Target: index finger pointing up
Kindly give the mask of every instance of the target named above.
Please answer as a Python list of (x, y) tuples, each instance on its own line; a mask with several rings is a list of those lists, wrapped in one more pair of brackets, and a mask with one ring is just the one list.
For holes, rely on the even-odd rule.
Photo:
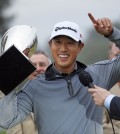
[(88, 13), (88, 15), (90, 19), (93, 23), (94, 24), (98, 24), (98, 23), (91, 13)]

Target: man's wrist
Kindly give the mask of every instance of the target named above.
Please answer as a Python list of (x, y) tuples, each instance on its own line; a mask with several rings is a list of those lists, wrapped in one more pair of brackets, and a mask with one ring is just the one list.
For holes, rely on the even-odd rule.
[(105, 35), (103, 35), (107, 38), (110, 38), (108, 37), (112, 36), (113, 32), (113, 28), (112, 30), (109, 34)]

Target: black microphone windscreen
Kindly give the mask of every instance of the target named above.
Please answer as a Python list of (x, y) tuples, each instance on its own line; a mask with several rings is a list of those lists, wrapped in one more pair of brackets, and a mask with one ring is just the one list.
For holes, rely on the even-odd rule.
[(88, 86), (89, 88), (90, 83), (94, 82), (93, 81), (92, 77), (91, 76), (88, 72), (84, 71), (81, 71), (79, 74), (79, 79), (81, 83), (85, 86)]

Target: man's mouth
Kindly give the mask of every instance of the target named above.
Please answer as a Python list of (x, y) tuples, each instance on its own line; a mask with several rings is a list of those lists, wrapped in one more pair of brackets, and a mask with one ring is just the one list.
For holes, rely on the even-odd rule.
[(68, 56), (68, 54), (59, 54), (59, 57), (62, 58), (67, 58)]

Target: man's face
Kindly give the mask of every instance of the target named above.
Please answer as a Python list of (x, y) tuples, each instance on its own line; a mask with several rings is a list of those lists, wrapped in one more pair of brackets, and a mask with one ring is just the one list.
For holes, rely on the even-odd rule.
[(44, 73), (48, 66), (49, 66), (49, 62), (47, 57), (42, 54), (33, 54), (30, 59), (30, 60), (36, 68), (36, 70), (27, 78), (32, 79), (33, 79), (37, 77), (39, 74)]
[(73, 69), (75, 64), (76, 58), (78, 54), (81, 50), (83, 46), (83, 44), (81, 43), (79, 43), (69, 37), (65, 36), (58, 36), (54, 38), (50, 41), (50, 47), (52, 54), (53, 57), (55, 61), (55, 64), (56, 68), (65, 73), (70, 73)]

